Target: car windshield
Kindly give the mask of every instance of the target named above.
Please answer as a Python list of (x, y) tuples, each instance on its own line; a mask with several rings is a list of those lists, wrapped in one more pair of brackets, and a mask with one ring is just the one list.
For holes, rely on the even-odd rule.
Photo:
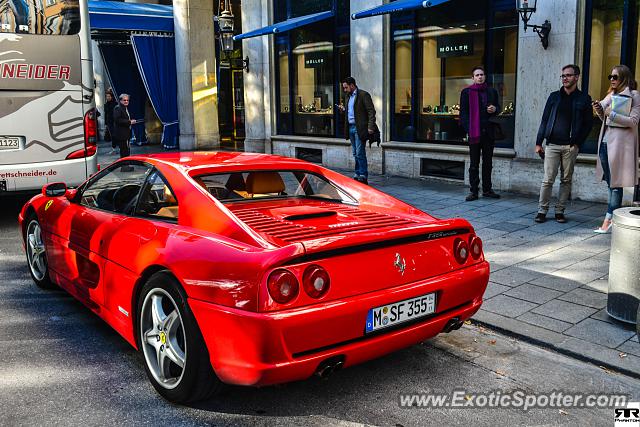
[(222, 174), (201, 175), (194, 178), (196, 182), (206, 188), (208, 192), (221, 202), (233, 202), (269, 198), (315, 198), (353, 204), (358, 202), (345, 192), (323, 177), (303, 171), (264, 170), (266, 171), (235, 172)]

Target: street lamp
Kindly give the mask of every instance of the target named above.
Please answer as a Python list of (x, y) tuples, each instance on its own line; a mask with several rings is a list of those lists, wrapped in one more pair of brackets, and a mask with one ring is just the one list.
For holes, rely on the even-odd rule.
[(222, 51), (227, 52), (232, 52), (234, 49), (233, 32), (234, 34), (234, 17), (229, 4), (229, 0), (224, 0), (224, 10), (220, 14), (218, 18), (218, 22), (220, 30), (220, 37), (221, 47)]
[(536, 13), (536, 8), (537, 0), (516, 0), (516, 10), (520, 13), (524, 26), (525, 33), (527, 29), (530, 26), (539, 36), (544, 49), (547, 49), (549, 42), (549, 36), (551, 29), (551, 23), (547, 20), (541, 25), (529, 25), (528, 22), (535, 11)]

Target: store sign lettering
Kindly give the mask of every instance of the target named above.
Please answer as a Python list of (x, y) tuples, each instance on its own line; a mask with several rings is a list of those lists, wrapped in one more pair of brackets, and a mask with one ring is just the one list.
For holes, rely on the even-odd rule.
[(462, 34), (464, 35), (446, 36), (441, 36), (437, 38), (437, 57), (440, 58), (470, 56), (474, 55), (473, 35)]
[(318, 68), (322, 67), (325, 63), (326, 55), (324, 52), (310, 52), (305, 54), (304, 65), (305, 63), (305, 68)]

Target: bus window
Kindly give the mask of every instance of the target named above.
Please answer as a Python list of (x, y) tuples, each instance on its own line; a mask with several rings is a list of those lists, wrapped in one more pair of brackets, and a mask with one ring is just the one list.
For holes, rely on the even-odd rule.
[(80, 29), (80, 23), (79, 0), (5, 0), (6, 7), (0, 7), (0, 33), (15, 33), (49, 35), (64, 35), (77, 34)]

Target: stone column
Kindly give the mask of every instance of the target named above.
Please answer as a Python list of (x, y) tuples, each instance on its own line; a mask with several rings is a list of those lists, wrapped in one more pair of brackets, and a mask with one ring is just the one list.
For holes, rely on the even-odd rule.
[[(381, 131), (382, 141), (386, 140), (383, 115), (385, 114), (384, 77), (386, 73), (384, 57), (384, 37), (385, 17), (379, 16), (355, 20), (351, 20), (350, 42), (351, 60), (351, 74), (356, 80), (358, 86), (371, 94), (376, 111), (376, 122)], [(382, 173), (382, 150), (374, 145), (371, 149), (367, 148), (367, 154), (370, 171), (377, 173)], [(350, 4), (351, 14), (383, 4), (383, 0), (351, 0)]]
[(524, 33), (522, 22), (519, 18), (519, 35), (517, 76), (515, 150), (519, 158), (538, 158), (534, 151), (535, 140), (546, 101), (550, 92), (558, 90), (561, 86), (560, 76), (562, 66), (576, 62), (576, 26), (577, 0), (565, 1), (539, 0), (537, 4), (537, 12), (533, 14), (529, 23), (541, 25), (547, 18), (552, 24), (548, 49), (543, 48), (538, 35), (530, 28)]
[(179, 120), (180, 124), (180, 136), (179, 145), (181, 150), (205, 149), (219, 147), (220, 143), (218, 116), (214, 27), (213, 18), (214, 14), (213, 3), (209, 0), (174, 0), (173, 4), (177, 75)]
[[(268, 136), (266, 124), (268, 119), (267, 113), (270, 109), (270, 104), (265, 98), (265, 87), (268, 96), (269, 90), (269, 48), (270, 40), (268, 35), (242, 40), (243, 57), (249, 57), (249, 70), (244, 73), (245, 135), (244, 147), (246, 152), (265, 152), (265, 142)], [(269, 9), (268, 2), (264, 0), (242, 0), (242, 32), (248, 32), (269, 25)]]

